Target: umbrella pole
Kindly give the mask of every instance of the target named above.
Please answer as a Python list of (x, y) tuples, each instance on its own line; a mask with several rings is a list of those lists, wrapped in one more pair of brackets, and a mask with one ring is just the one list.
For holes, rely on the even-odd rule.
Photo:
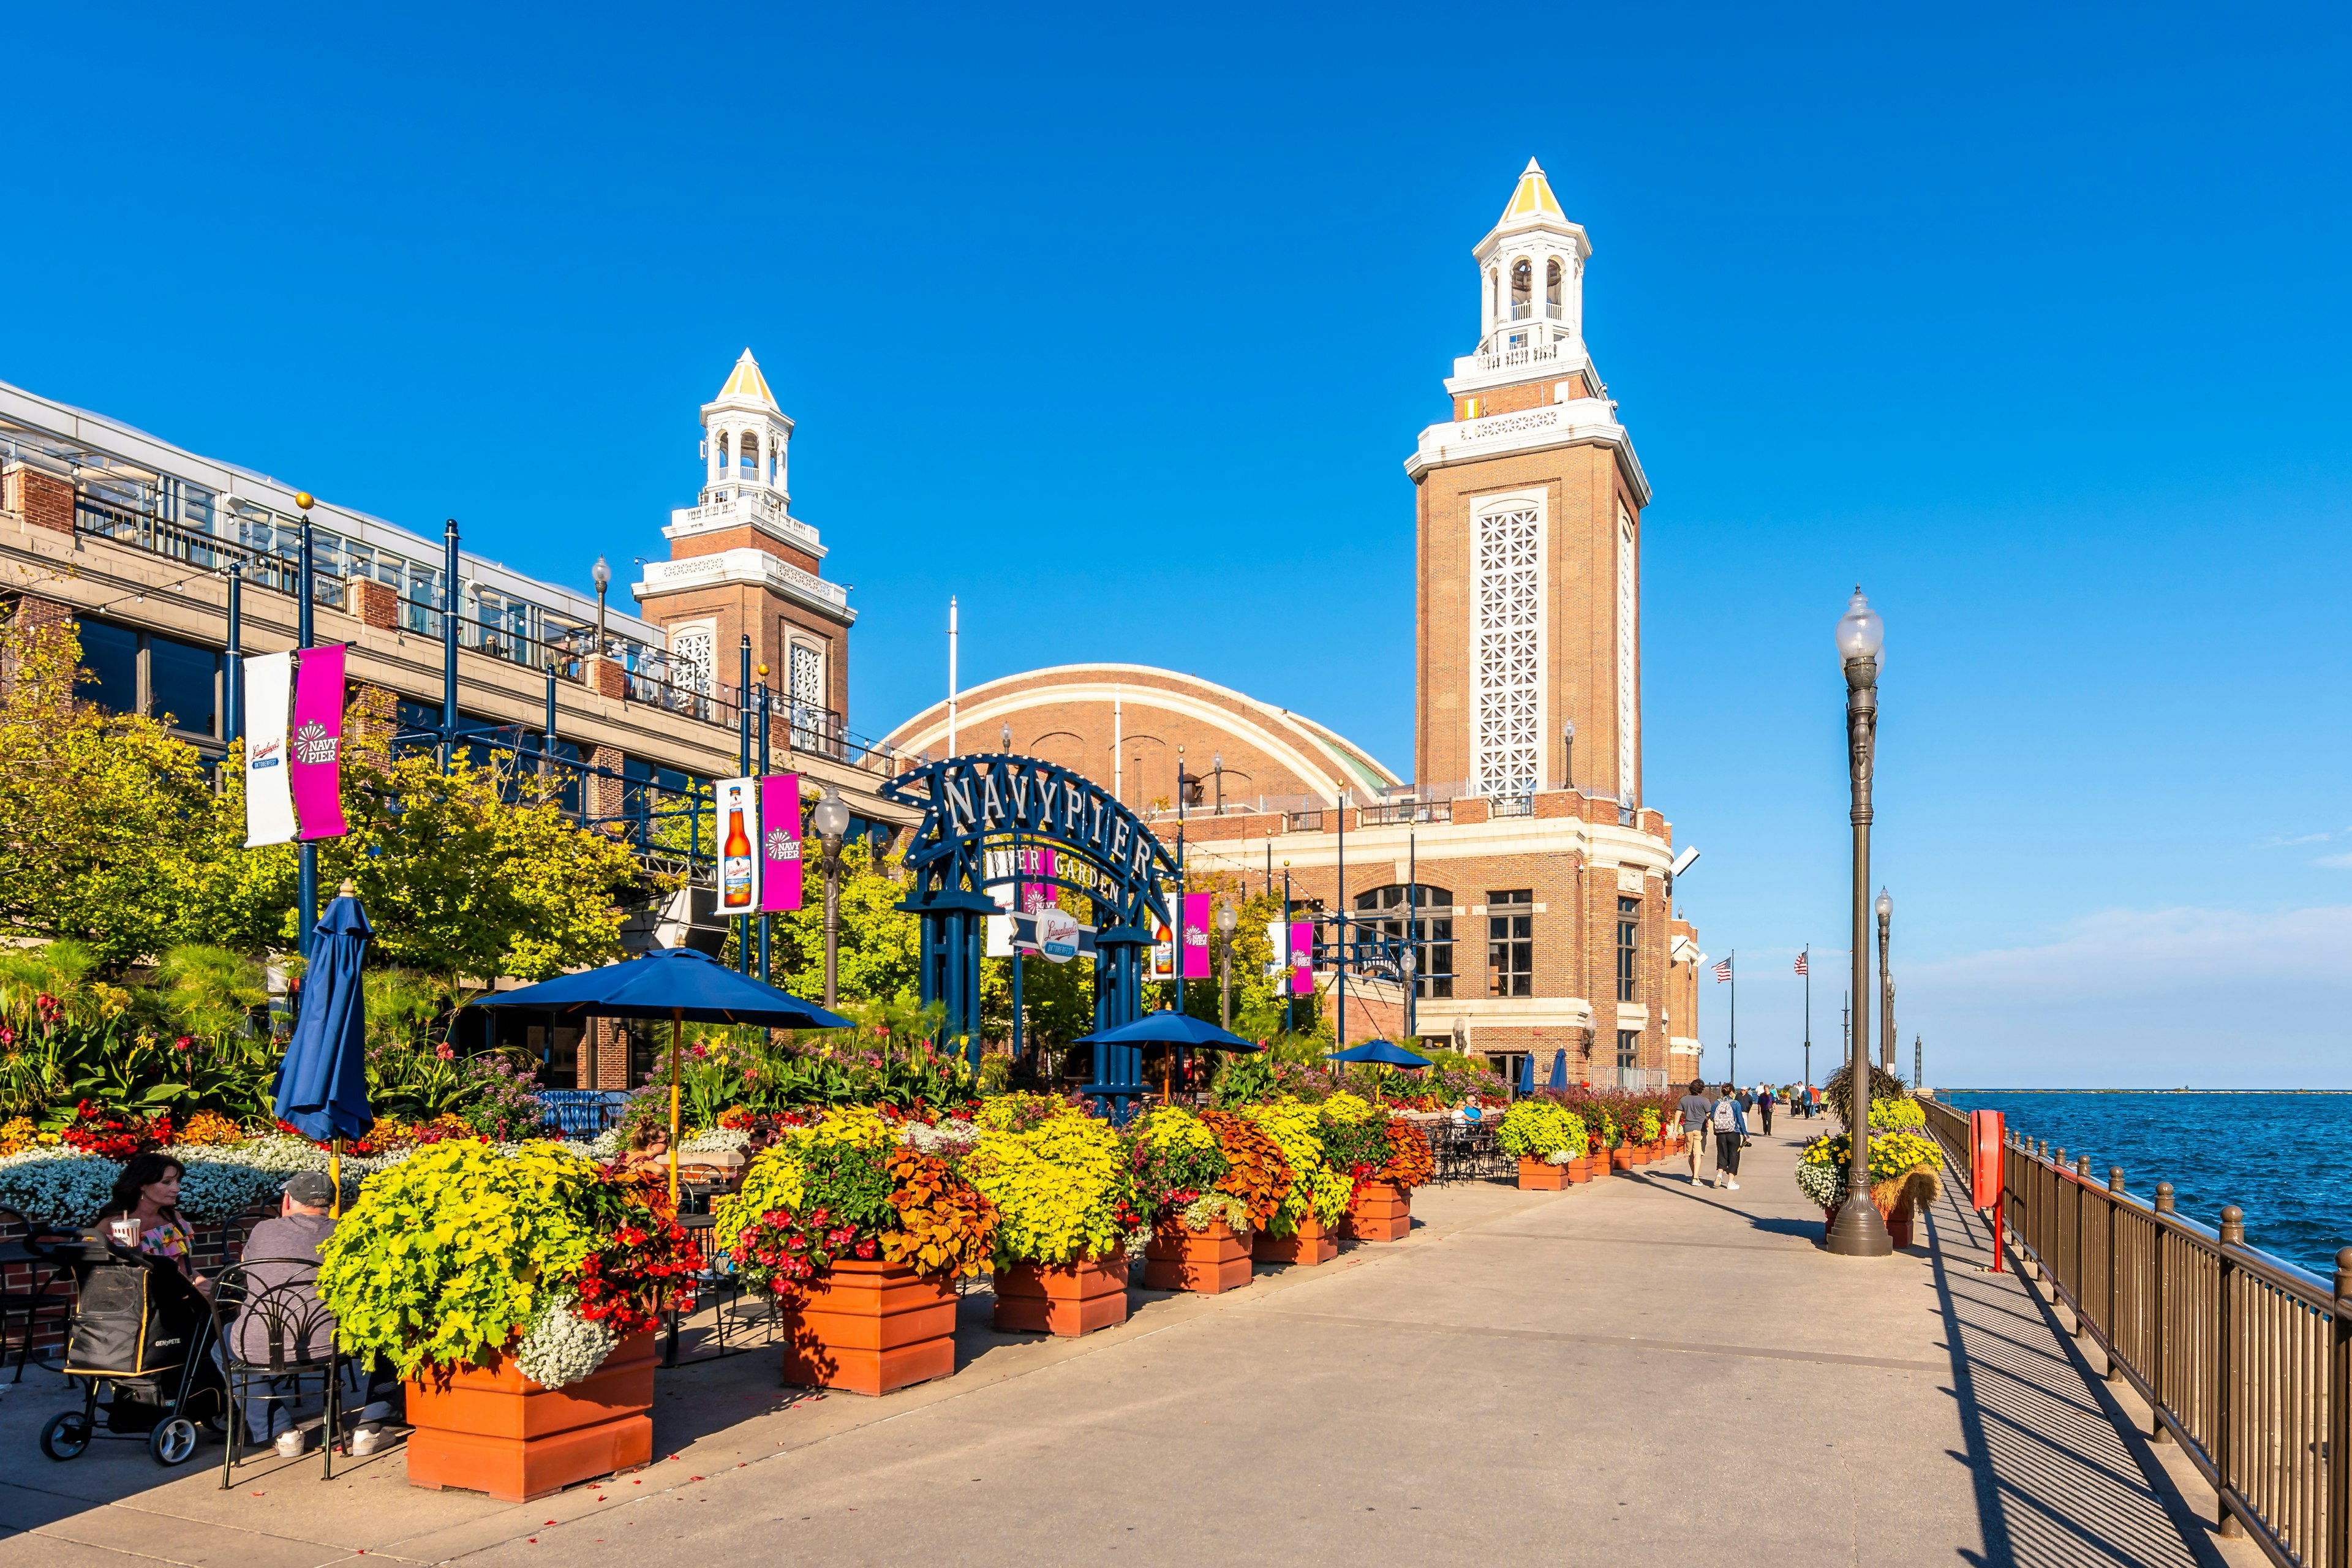
[(679, 1058), (682, 1050), (682, 1009), (673, 1009), (673, 1045), (670, 1061), (670, 1092), (669, 1133), (667, 1142), (668, 1194), (674, 1211), (678, 1196), (677, 1153), (681, 1135), (680, 1120)]
[(331, 1184), (333, 1189), (331, 1204), (331, 1217), (340, 1217), (341, 1205), (340, 1163), (341, 1139), (339, 1133), (332, 1138), (331, 1147)]

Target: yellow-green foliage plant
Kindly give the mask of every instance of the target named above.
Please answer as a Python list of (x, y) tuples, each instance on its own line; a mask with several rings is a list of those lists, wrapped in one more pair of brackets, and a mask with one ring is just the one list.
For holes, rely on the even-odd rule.
[(1349, 1173), (1332, 1171), (1324, 1157), (1318, 1122), (1324, 1107), (1286, 1097), (1281, 1100), (1244, 1106), (1240, 1113), (1255, 1122), (1276, 1145), (1293, 1172), (1293, 1183), (1265, 1230), (1277, 1238), (1295, 1236), (1303, 1218), (1310, 1212), (1327, 1229), (1337, 1226), (1349, 1208), (1355, 1184)]
[(996, 1257), (1000, 1266), (1026, 1263), (1057, 1266), (1109, 1256), (1125, 1249), (1130, 1232), (1139, 1227), (1134, 1173), (1129, 1151), (1108, 1122), (1061, 1105), (1055, 1112), (1018, 1131), (994, 1124), (984, 1110), (980, 1143), (962, 1160), (963, 1175), (997, 1208)]
[(339, 1344), (353, 1355), (382, 1354), (406, 1378), (432, 1368), (481, 1363), (530, 1325), (549, 1295), (572, 1289), (583, 1259), (601, 1243), (593, 1223), (596, 1166), (553, 1146), (527, 1146), (509, 1155), (477, 1140), (451, 1140), (420, 1149), (405, 1162), (372, 1174), (323, 1247), (318, 1283), (320, 1298), (337, 1317)]
[(1576, 1112), (1552, 1100), (1525, 1098), (1514, 1103), (1507, 1112), (1496, 1135), (1501, 1149), (1517, 1157), (1553, 1163), (1563, 1163), (1584, 1154), (1589, 1143), (1585, 1121)]
[(824, 1142), (847, 1143), (879, 1151), (893, 1142), (889, 1126), (876, 1111), (865, 1107), (844, 1107), (828, 1110), (817, 1123), (788, 1131), (778, 1142), (759, 1154), (746, 1169), (739, 1191), (714, 1202), (712, 1236), (715, 1247), (732, 1251), (745, 1228), (772, 1210), (797, 1211), (803, 1198), (803, 1161), (808, 1151)]

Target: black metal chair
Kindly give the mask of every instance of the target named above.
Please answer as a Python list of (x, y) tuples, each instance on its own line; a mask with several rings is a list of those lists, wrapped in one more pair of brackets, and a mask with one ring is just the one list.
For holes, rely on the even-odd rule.
[[(26, 1363), (44, 1317), (69, 1320), (74, 1303), (70, 1270), (29, 1252), (22, 1240), (0, 1248), (0, 1268), (26, 1269), (32, 1276), (26, 1289), (0, 1291), (0, 1360), (5, 1360), (9, 1322), (13, 1319), (21, 1320), (21, 1336), (13, 1383), (21, 1383)], [(67, 1288), (61, 1292), (55, 1288), (62, 1281)]]
[[(318, 1264), (311, 1259), (249, 1258), (223, 1270), (215, 1282), (212, 1302), (219, 1353), (229, 1385), (230, 1410), (221, 1489), (229, 1489), (244, 1437), (247, 1401), (258, 1399), (268, 1406), (305, 1397), (307, 1379), (319, 1379), (324, 1405), (322, 1430), (323, 1477), (331, 1480), (333, 1456), (341, 1427), (341, 1383), (349, 1360), (335, 1345), (336, 1319), (316, 1295)], [(267, 1392), (252, 1393), (257, 1380)]]

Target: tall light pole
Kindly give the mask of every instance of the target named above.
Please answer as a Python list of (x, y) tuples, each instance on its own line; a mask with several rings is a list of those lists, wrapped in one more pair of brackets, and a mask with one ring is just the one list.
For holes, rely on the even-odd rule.
[(1238, 912), (1231, 903), (1221, 903), (1217, 913), (1216, 921), (1223, 939), (1221, 957), (1221, 1027), (1231, 1032), (1231, 951), (1232, 940), (1238, 923)]
[(824, 879), (824, 973), (825, 1005), (829, 1009), (837, 1004), (837, 960), (839, 924), (839, 889), (843, 867), (840, 857), (851, 814), (836, 787), (829, 787), (811, 814), (811, 824), (823, 846), (820, 868)]
[(592, 568), (592, 580), (595, 590), (597, 604), (597, 617), (595, 630), (595, 643), (592, 657), (601, 658), (605, 655), (605, 611), (606, 596), (612, 574), (605, 558), (600, 555)]
[[(314, 539), (310, 510), (315, 500), (308, 492), (297, 492), (294, 499), (301, 515), (299, 562), (298, 647), (307, 654), (314, 643), (313, 605), (315, 589)], [(306, 837), (299, 845), (298, 866), (298, 895), (302, 911), (297, 948), (307, 959), (314, 928), (320, 915), (316, 843)]]
[(1222, 778), (1223, 767), (1221, 751), (1213, 752), (1213, 773), (1215, 778), (1216, 793), (1216, 814), (1221, 816), (1223, 810), (1223, 786)]
[(1893, 1016), (1893, 984), (1889, 968), (1889, 952), (1892, 901), (1887, 890), (1883, 884), (1875, 903), (1878, 940), (1878, 962), (1881, 994), (1881, 1024), (1880, 1067), (1892, 1072), (1896, 1047)]
[(1858, 587), (1836, 627), (1836, 640), (1847, 686), (1852, 841), (1851, 948), (1853, 1008), (1848, 1065), (1851, 1148), (1847, 1196), (1826, 1237), (1828, 1251), (1848, 1257), (1884, 1257), (1893, 1250), (1891, 1238), (1870, 1193), (1868, 1156), (1871, 1074), (1867, 1000), (1871, 801), (1877, 683), (1885, 626)]
[(1571, 720), (1563, 721), (1561, 733), (1563, 744), (1563, 768), (1562, 791), (1573, 791), (1572, 745), (1575, 732), (1574, 723)]

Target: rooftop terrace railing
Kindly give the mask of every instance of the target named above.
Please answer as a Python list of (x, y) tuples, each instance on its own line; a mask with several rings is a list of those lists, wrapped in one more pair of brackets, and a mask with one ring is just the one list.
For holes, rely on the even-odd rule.
[[(2218, 1231), (2176, 1214), (2171, 1184), (2159, 1182), (2151, 1203), (2126, 1192), (2120, 1166), (2095, 1179), (2089, 1160), (2011, 1133), (2003, 1151), (2004, 1225), (2015, 1253), (2050, 1278), (2054, 1293), (2108, 1358), (2110, 1378), (2127, 1382), (2155, 1412), (2158, 1440), (2175, 1439), (2220, 1498), (2222, 1533), (2251, 1532), (2274, 1562), (2301, 1568), (2352, 1568), (2352, 1247), (2338, 1252), (2333, 1282), (2244, 1244), (2242, 1211), (2224, 1206)], [(1964, 1171), (1970, 1154), (1967, 1115), (1937, 1101), (1924, 1100), (1932, 1131)]]

